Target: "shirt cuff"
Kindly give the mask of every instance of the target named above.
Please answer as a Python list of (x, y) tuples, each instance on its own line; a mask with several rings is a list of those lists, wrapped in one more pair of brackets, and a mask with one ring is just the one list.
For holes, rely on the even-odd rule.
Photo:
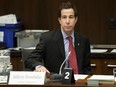
[(39, 65), (35, 67), (35, 69), (36, 71), (38, 67), (39, 68), (43, 65)]

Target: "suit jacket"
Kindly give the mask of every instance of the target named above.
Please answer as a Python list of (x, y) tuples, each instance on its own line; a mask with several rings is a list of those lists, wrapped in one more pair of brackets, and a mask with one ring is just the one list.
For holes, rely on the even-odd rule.
[[(44, 65), (50, 72), (58, 73), (61, 65), (65, 59), (65, 50), (63, 41), (63, 37), (60, 29), (56, 30), (44, 33), (41, 35), (39, 43), (37, 45), (35, 50), (30, 54), (28, 58), (25, 62), (26, 67), (31, 69), (34, 70), (36, 66), (40, 65)], [(78, 65), (78, 70), (80, 74), (89, 74), (91, 73), (90, 66), (90, 45), (89, 40), (85, 37), (76, 33), (74, 33), (75, 41), (75, 49), (77, 57)]]

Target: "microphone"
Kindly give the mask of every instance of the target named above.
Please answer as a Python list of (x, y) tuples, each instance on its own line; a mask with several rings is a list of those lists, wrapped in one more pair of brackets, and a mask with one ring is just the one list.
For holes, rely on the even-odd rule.
[(71, 53), (71, 51), (69, 51), (68, 54), (63, 62), (60, 67), (59, 74), (61, 74), (62, 68), (64, 64), (66, 61), (66, 59), (67, 61)]
[(63, 62), (60, 67), (59, 74), (55, 74), (57, 73), (51, 75), (51, 79), (54, 80), (62, 80), (62, 76), (64, 75), (61, 74), (62, 68), (63, 66), (66, 61), (66, 59), (67, 61), (71, 53), (71, 51), (69, 51), (68, 54)]

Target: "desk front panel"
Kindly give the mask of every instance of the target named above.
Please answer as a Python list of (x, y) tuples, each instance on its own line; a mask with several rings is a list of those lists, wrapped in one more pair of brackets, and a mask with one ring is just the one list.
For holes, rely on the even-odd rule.
[[(112, 74), (112, 69), (115, 68), (111, 65), (116, 65), (116, 53), (110, 54), (112, 53), (92, 53), (91, 56), (91, 64), (94, 64), (94, 66), (92, 66), (93, 75), (94, 74)], [(11, 54), (11, 62), (13, 66), (13, 70), (16, 71), (22, 71), (23, 69), (22, 56), (21, 51), (12, 51)]]
[(92, 54), (91, 57), (91, 64), (94, 64), (94, 66), (92, 66), (93, 75), (94, 74), (101, 74), (104, 75), (102, 74), (107, 75), (112, 75), (113, 73), (113, 68), (116, 68), (116, 54), (112, 53), (114, 54), (108, 53), (98, 53), (96, 54)]

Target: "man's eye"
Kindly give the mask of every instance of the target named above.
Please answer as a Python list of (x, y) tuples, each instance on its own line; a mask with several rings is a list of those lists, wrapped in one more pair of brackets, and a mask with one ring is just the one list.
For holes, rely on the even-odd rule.
[(68, 17), (64, 16), (61, 18), (65, 19)]
[(75, 17), (73, 16), (68, 17), (71, 19)]
[(72, 19), (76, 16), (72, 16), (66, 17), (68, 16), (62, 16), (62, 19), (66, 19), (67, 18)]

